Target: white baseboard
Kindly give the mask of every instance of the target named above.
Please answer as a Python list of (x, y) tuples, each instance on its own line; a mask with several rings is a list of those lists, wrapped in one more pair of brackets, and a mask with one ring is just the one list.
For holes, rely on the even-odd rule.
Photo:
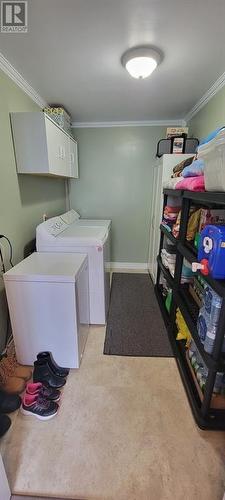
[(122, 272), (131, 272), (148, 273), (148, 263), (139, 263), (133, 262), (135, 263), (123, 262), (111, 262), (110, 265), (111, 271)]

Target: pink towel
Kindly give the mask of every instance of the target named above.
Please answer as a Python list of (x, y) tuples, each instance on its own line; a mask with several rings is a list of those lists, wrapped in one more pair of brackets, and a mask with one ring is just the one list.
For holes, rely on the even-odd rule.
[(205, 191), (204, 175), (200, 175), (202, 176), (185, 178), (180, 181), (176, 184), (175, 189), (187, 190), (194, 191)]

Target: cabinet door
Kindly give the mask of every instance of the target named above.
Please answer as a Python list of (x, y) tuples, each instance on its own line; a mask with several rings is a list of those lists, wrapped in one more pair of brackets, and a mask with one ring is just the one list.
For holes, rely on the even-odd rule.
[(158, 166), (154, 165), (153, 170), (153, 178), (152, 199), (151, 207), (150, 220), (149, 241), (149, 269), (150, 273), (152, 273), (153, 259), (153, 254), (154, 230), (155, 210), (156, 198), (157, 178), (157, 167)]
[(70, 169), (69, 167), (70, 173), (70, 177), (77, 178), (79, 177), (78, 166), (78, 153), (77, 142), (71, 139), (69, 139), (69, 161)]
[(157, 269), (157, 257), (159, 252), (160, 234), (160, 229), (159, 227), (161, 222), (162, 214), (163, 199), (162, 190), (162, 165), (158, 166), (157, 178), (156, 193), (155, 213), (154, 222), (154, 230), (153, 253), (153, 266), (152, 270), (153, 278), (154, 283), (156, 283)]
[(154, 202), (152, 222), (152, 229), (150, 233), (151, 243), (151, 255), (150, 270), (152, 278), (154, 283), (156, 282), (157, 266), (157, 257), (159, 249), (160, 233), (159, 225), (161, 221), (162, 199), (162, 165), (160, 164), (155, 167), (153, 188), (154, 192), (154, 198), (153, 202)]
[(46, 126), (47, 146), (48, 152), (49, 173), (56, 175), (63, 176), (69, 176), (69, 157), (68, 136), (58, 127), (50, 120), (46, 116), (45, 120)]

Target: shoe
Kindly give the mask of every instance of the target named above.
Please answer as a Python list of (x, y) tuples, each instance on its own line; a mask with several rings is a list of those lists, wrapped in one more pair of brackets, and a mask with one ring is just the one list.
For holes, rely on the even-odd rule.
[(22, 404), (21, 408), (21, 412), (22, 414), (27, 416), (32, 415), (41, 420), (48, 420), (52, 418), (57, 414), (58, 408), (58, 404), (54, 402), (50, 401), (39, 396), (33, 396), (25, 393)]
[(17, 365), (13, 373), (13, 376), (24, 379), (25, 381), (29, 381), (30, 380), (32, 376), (32, 372), (31, 368), (21, 365)]
[[(7, 348), (9, 352), (7, 352), (5, 356), (1, 359), (0, 370), (0, 376), (4, 383), (8, 377), (17, 377), (23, 379), (27, 381), (31, 378), (32, 374), (32, 372), (31, 367), (23, 365), (21, 365), (17, 362), (13, 346)], [(10, 354), (10, 350), (11, 348), (12, 352)]]
[(35, 383), (28, 383), (26, 387), (26, 393), (30, 395), (39, 395), (42, 397), (51, 401), (55, 401), (56, 402), (60, 400), (60, 391), (56, 389), (49, 387), (48, 387), (43, 384), (39, 382)]
[(34, 362), (33, 382), (41, 382), (45, 385), (49, 386), (56, 389), (63, 387), (65, 385), (66, 381), (63, 377), (60, 377), (54, 374), (53, 372), (46, 361), (42, 361), (44, 362), (38, 360)]
[(11, 425), (11, 420), (7, 415), (1, 414), (0, 415), (0, 437), (1, 437), (7, 432)]
[(45, 352), (40, 352), (37, 356), (37, 360), (45, 360), (49, 363), (48, 364), (52, 370), (55, 375), (63, 377), (67, 377), (69, 373), (69, 369), (67, 368), (60, 367), (55, 361), (51, 352), (47, 351), (43, 351)]
[(19, 408), (21, 404), (21, 398), (17, 395), (7, 394), (5, 391), (1, 390), (0, 391), (0, 413), (9, 413), (13, 412)]

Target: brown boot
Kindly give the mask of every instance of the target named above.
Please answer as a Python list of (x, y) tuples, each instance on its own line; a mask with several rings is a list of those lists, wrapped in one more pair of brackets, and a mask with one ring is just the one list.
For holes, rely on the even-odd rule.
[(26, 381), (30, 380), (32, 376), (32, 371), (30, 367), (21, 365), (18, 364), (15, 369), (13, 373), (13, 377), (18, 377), (23, 379)]
[(18, 363), (13, 353), (9, 354), (1, 359), (0, 364), (0, 377), (2, 384), (6, 381), (8, 377), (18, 377), (23, 379), (27, 381), (30, 379), (32, 375), (32, 371), (30, 367), (21, 365)]
[(26, 383), (24, 379), (22, 378), (11, 376), (9, 377), (8, 377), (4, 384), (1, 385), (1, 388), (9, 394), (20, 394), (24, 391), (26, 387)]

